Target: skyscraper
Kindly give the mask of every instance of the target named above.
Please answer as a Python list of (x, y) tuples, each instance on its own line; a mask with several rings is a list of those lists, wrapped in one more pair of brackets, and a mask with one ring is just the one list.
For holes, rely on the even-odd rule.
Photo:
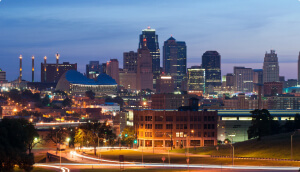
[(150, 51), (147, 46), (147, 41), (145, 37), (143, 40), (143, 44), (142, 48), (138, 49), (137, 69), (137, 76), (136, 80), (137, 82), (136, 86), (138, 90), (147, 89), (153, 89), (153, 82), (152, 63), (152, 59)]
[(137, 60), (138, 54), (136, 52), (132, 51), (128, 52), (124, 52), (123, 55), (123, 69), (127, 69), (128, 72), (137, 72)]
[(147, 43), (147, 48), (149, 49), (152, 59), (152, 65), (153, 81), (153, 85), (155, 89), (156, 87), (156, 79), (158, 79), (160, 75), (160, 52), (158, 40), (158, 35), (156, 35), (155, 31), (156, 31), (155, 29), (151, 29), (149, 26), (147, 29), (142, 30), (142, 34), (140, 35), (139, 44), (139, 49), (142, 49), (143, 47), (143, 40), (146, 39)]
[(253, 69), (253, 73), (254, 71), (253, 76), (253, 83), (258, 84), (263, 84), (263, 69)]
[(186, 75), (187, 57), (186, 45), (184, 41), (177, 41), (171, 36), (169, 39), (164, 42), (163, 50), (163, 63), (164, 73), (167, 75), (171, 75), (174, 80), (175, 86), (177, 89), (181, 89), (181, 84), (183, 80)]
[(101, 65), (100, 67), (99, 61), (90, 61), (89, 64), (86, 65), (86, 74), (87, 78), (93, 79), (97, 78), (98, 75), (101, 74)]
[(240, 91), (245, 93), (248, 92), (252, 92), (253, 90), (253, 70), (251, 68), (239, 67), (234, 67), (234, 86), (236, 91)]
[(276, 55), (275, 50), (271, 50), (270, 53), (267, 53), (267, 51), (264, 58), (263, 69), (263, 82), (278, 82), (279, 80), (279, 67), (277, 53)]
[(192, 66), (192, 67), (187, 69), (188, 71), (188, 92), (191, 94), (203, 95), (205, 91), (205, 69), (200, 67), (201, 66)]
[(203, 54), (202, 59), (202, 68), (206, 69), (205, 70), (205, 86), (208, 87), (209, 85), (216, 86), (221, 86), (221, 58), (220, 54), (216, 51), (207, 51)]
[(119, 63), (117, 59), (111, 59), (109, 60), (111, 61), (107, 62), (106, 69), (106, 74), (110, 76), (116, 81), (118, 85), (120, 84), (119, 79)]

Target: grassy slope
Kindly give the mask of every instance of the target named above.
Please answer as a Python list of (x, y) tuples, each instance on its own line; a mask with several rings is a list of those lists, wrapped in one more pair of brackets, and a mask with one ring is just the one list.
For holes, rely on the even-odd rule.
[[(285, 133), (283, 134), (275, 135), (271, 136), (263, 137), (261, 141), (258, 141), (255, 139), (237, 143), (234, 144), (235, 152), (235, 156), (244, 157), (251, 157), (268, 158), (287, 159), (291, 159), (291, 133)], [(230, 156), (232, 151), (231, 145), (221, 145), (217, 151), (216, 147), (203, 147), (195, 149), (191, 148), (190, 151), (191, 153), (200, 154), (211, 155)], [(300, 160), (300, 134), (293, 136), (293, 159)], [(180, 150), (174, 150), (171, 152), (185, 153), (185, 148)]]

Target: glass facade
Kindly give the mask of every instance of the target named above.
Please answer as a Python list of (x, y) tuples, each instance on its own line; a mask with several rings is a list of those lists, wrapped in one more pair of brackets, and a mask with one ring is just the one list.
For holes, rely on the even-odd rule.
[(192, 66), (192, 67), (188, 69), (188, 91), (202, 91), (204, 94), (205, 90), (205, 69), (204, 69), (199, 66)]
[(186, 45), (185, 42), (181, 41), (177, 41), (172, 37), (171, 37), (166, 41), (164, 42), (163, 51), (164, 49), (163, 56), (163, 63), (164, 71), (166, 75), (171, 75), (174, 80), (175, 86), (178, 89), (182, 88), (181, 87), (182, 82), (186, 75), (187, 57)]
[(206, 71), (205, 76), (206, 83), (205, 86), (208, 87), (209, 85), (216, 86), (220, 86), (221, 84), (221, 58), (220, 54), (216, 51), (207, 51), (203, 54), (202, 59), (202, 69), (203, 67)]
[(156, 88), (156, 80), (160, 75), (160, 52), (158, 40), (158, 35), (156, 35), (155, 29), (151, 29), (149, 26), (147, 29), (142, 30), (142, 34), (140, 36), (139, 45), (139, 49), (142, 49), (143, 45), (143, 39), (147, 38), (146, 39), (147, 43), (147, 48), (149, 49), (152, 59), (152, 63), (153, 81), (153, 87)]

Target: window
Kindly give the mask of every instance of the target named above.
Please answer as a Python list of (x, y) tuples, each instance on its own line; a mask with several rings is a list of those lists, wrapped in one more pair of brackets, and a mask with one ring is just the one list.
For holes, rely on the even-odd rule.
[(143, 137), (143, 132), (140, 132), (140, 137)]
[(214, 137), (214, 132), (212, 132), (211, 135), (211, 137)]
[(187, 124), (184, 124), (184, 129), (187, 129)]
[(190, 129), (194, 129), (194, 124), (190, 124)]
[(163, 137), (164, 133), (163, 135), (163, 132), (155, 132), (155, 137)]
[(207, 129), (207, 124), (204, 124), (204, 129)]
[(211, 128), (214, 129), (215, 129), (215, 125), (213, 124), (211, 124)]
[(211, 121), (211, 116), (208, 116), (208, 121)]
[(201, 129), (201, 124), (198, 124), (198, 129)]
[(211, 129), (211, 125), (209, 123), (208, 125), (208, 129)]
[(184, 121), (187, 121), (187, 116), (184, 116)]
[(204, 121), (207, 121), (207, 116), (204, 116)]
[(145, 132), (145, 137), (152, 137), (152, 132)]
[(141, 124), (140, 127), (140, 129), (143, 129), (143, 124)]
[(201, 137), (201, 132), (198, 132), (198, 137)]
[(166, 116), (166, 121), (173, 121), (173, 116)]
[(140, 121), (143, 121), (143, 116), (140, 116)]
[(180, 125), (178, 124), (176, 124), (176, 129), (180, 129)]
[(155, 129), (163, 129), (163, 124), (155, 124)]
[(172, 124), (166, 124), (166, 129), (173, 129)]
[(152, 129), (152, 124), (145, 124), (145, 129)]
[(163, 121), (163, 116), (155, 116), (155, 121)]
[(184, 125), (183, 127), (183, 124), (180, 124), (180, 129), (183, 129)]
[(194, 116), (190, 116), (190, 121), (194, 121)]
[(152, 116), (145, 116), (145, 121), (152, 121)]
[(182, 132), (176, 132), (176, 137), (183, 137), (184, 135), (184, 133)]
[(212, 121), (216, 121), (215, 120), (214, 116), (210, 117), (212, 118)]

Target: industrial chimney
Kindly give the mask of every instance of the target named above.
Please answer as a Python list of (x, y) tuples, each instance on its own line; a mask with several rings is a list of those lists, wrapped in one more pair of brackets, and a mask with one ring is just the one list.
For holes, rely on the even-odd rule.
[(34, 56), (32, 56), (32, 82), (34, 82)]
[(46, 82), (46, 77), (47, 79), (46, 74), (46, 67), (47, 61), (46, 63), (47, 57), (45, 55), (44, 60), (44, 74), (45, 72), (44, 77), (44, 82)]
[(19, 67), (20, 72), (19, 79), (19, 83), (21, 83), (22, 79), (22, 55), (19, 56), (20, 62), (20, 69)]
[[(57, 52), (56, 57), (56, 73), (55, 80), (58, 80), (59, 80), (58, 75), (59, 77), (59, 67), (58, 66), (59, 62), (59, 58), (60, 56)], [(57, 82), (58, 81), (56, 81), (56, 82)]]

